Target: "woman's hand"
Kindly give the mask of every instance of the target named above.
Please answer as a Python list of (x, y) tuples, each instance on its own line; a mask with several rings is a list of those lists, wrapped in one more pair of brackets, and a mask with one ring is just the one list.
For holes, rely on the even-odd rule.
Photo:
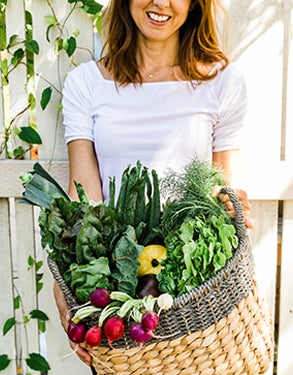
[[(68, 313), (69, 309), (66, 302), (63, 294), (60, 288), (56, 282), (54, 284), (54, 295), (59, 312), (61, 323), (66, 333), (69, 324), (68, 317)], [(70, 347), (71, 347), (73, 351), (77, 354), (81, 361), (88, 365), (89, 366), (91, 366), (92, 362), (92, 358), (87, 349), (86, 343), (77, 344), (69, 340)]]
[[(250, 229), (254, 228), (254, 223), (252, 219), (250, 217), (251, 205), (248, 199), (247, 195), (245, 191), (240, 189), (233, 189), (234, 191), (237, 195), (243, 207), (243, 212), (246, 228)], [(225, 204), (227, 211), (230, 216), (230, 217), (235, 218), (235, 211), (232, 203), (229, 198), (228, 194), (226, 194), (220, 193), (222, 187), (218, 186), (214, 188), (213, 193), (215, 197), (219, 197), (220, 200)]]

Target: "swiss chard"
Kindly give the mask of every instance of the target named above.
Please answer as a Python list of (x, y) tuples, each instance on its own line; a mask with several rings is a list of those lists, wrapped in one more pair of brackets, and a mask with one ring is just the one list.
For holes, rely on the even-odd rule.
[(137, 278), (137, 274), (139, 266), (138, 257), (139, 253), (143, 250), (143, 246), (137, 244), (136, 237), (134, 227), (128, 226), (126, 230), (120, 238), (117, 243), (113, 251), (112, 256), (113, 268), (113, 272), (112, 276), (117, 285), (117, 290), (129, 294), (130, 296), (134, 296), (138, 280)]
[(117, 240), (121, 235), (123, 230), (123, 226), (118, 216), (115, 211), (103, 203), (100, 203), (96, 205), (89, 207), (83, 218), (80, 229), (77, 236), (75, 252), (76, 250), (76, 255), (77, 263), (81, 264), (85, 264), (102, 256), (106, 256), (111, 253)]

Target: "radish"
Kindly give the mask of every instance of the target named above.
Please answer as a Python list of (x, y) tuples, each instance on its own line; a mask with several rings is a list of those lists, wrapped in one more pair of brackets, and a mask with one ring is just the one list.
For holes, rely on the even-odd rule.
[(107, 289), (103, 288), (98, 288), (91, 293), (90, 297), (90, 301), (93, 306), (100, 308), (102, 308), (106, 306), (110, 303), (110, 293)]
[(173, 298), (170, 294), (166, 293), (164, 293), (159, 296), (157, 300), (157, 303), (160, 309), (158, 313), (159, 316), (161, 312), (163, 310), (167, 310), (171, 308), (173, 304)]
[(158, 324), (159, 319), (158, 314), (157, 314), (153, 311), (148, 311), (144, 313), (141, 320), (141, 323), (144, 329), (148, 332), (152, 333), (153, 330), (155, 330)]
[(145, 330), (142, 324), (143, 323), (136, 323), (132, 325), (129, 330), (129, 334), (130, 338), (140, 344), (140, 346), (150, 340), (152, 336)]
[(70, 322), (67, 328), (67, 334), (69, 338), (72, 342), (79, 343), (84, 342), (86, 333), (87, 332), (87, 328), (85, 324), (80, 322), (78, 323)]
[(91, 347), (95, 347), (99, 345), (101, 343), (102, 339), (102, 329), (98, 325), (94, 325), (88, 330), (85, 336), (85, 340)]
[(109, 345), (113, 350), (112, 342), (117, 340), (121, 338), (124, 334), (125, 330), (125, 325), (123, 319), (120, 317), (114, 316), (107, 320), (104, 326), (104, 333), (108, 340)]

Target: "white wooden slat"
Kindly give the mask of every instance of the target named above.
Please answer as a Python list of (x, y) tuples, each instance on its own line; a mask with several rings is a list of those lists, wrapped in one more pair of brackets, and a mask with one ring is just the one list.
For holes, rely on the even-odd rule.
[[(9, 121), (15, 119), (12, 126), (16, 126), (19, 128), (22, 126), (28, 126), (29, 120), (28, 111), (23, 112), (28, 105), (28, 98), (26, 88), (27, 76), (27, 72), (25, 64), (19, 64), (16, 68), (11, 71), (9, 75), (9, 94), (10, 106)], [(25, 0), (20, 0), (16, 1), (8, 1), (6, 9), (6, 23), (7, 41), (14, 34), (18, 34), (19, 41), (25, 40)], [(24, 45), (17, 45), (10, 50), (13, 52), (19, 48), (24, 48)], [(13, 148), (22, 142), (15, 140), (15, 144), (13, 144)], [(18, 19), (18, 23), (14, 21)]]
[[(293, 172), (292, 163), (284, 161), (267, 165), (256, 161), (253, 165), (249, 174), (247, 171), (247, 178), (243, 179), (243, 183), (241, 187), (248, 192), (248, 195), (251, 200), (293, 200)], [(31, 171), (33, 167), (34, 161), (0, 160), (0, 197), (8, 197), (12, 196), (21, 197), (23, 190), (19, 176), (22, 173)], [(41, 165), (52, 174), (66, 191), (68, 184), (68, 174), (69, 170), (67, 161), (40, 161)]]
[[(40, 306), (48, 315), (50, 320), (47, 323), (46, 328), (47, 358), (51, 368), (50, 375), (66, 374), (69, 370), (71, 375), (90, 375), (90, 369), (79, 359), (69, 346), (68, 339), (64, 330), (61, 325), (58, 312), (53, 295), (53, 279), (51, 273), (45, 265), (44, 270), (44, 286), (39, 296), (40, 302)], [(46, 260), (44, 256), (44, 264)]]
[(255, 228), (249, 231), (250, 242), (253, 250), (256, 266), (256, 273), (260, 286), (268, 300), (271, 311), (274, 315), (275, 305), (276, 273), (277, 263), (278, 233), (278, 201), (252, 201), (252, 209), (251, 216), (255, 224)]
[[(23, 192), (22, 184), (20, 178), (19, 179), (20, 174), (29, 172), (33, 170), (33, 166), (36, 161), (30, 160), (21, 160), (23, 161), (15, 160), (4, 160), (0, 162), (0, 197), (21, 197)], [(68, 182), (68, 162), (64, 161), (55, 161), (51, 163), (42, 161), (41, 165), (63, 186), (64, 190), (67, 190)]]
[[(256, 268), (256, 278), (259, 285), (261, 295), (263, 295), (268, 306), (273, 320), (275, 314), (276, 282), (277, 257), (278, 239), (278, 201), (252, 201), (252, 211), (251, 216), (255, 223), (255, 227), (253, 230), (249, 230), (250, 243), (253, 251)], [(273, 375), (273, 362), (266, 373), (266, 375)]]
[(293, 374), (293, 358), (292, 353), (293, 331), (293, 296), (292, 292), (293, 278), (293, 253), (292, 249), (293, 239), (293, 201), (284, 202), (283, 221), (282, 245), (281, 260), (281, 274), (280, 297), (279, 329), (278, 357), (277, 355), (278, 363), (278, 375), (286, 375)]
[[(20, 203), (15, 203), (15, 249), (13, 249), (13, 256), (14, 254), (13, 264), (15, 276), (15, 284), (17, 289), (17, 293), (21, 296), (22, 304), (24, 313), (29, 316), (29, 314), (32, 310), (37, 309), (36, 288), (36, 281), (34, 269), (28, 270), (28, 256), (35, 258), (35, 249), (33, 225), (33, 207)], [(30, 352), (39, 352), (39, 343), (38, 324), (36, 319), (32, 319), (26, 326), (25, 331), (21, 325), (19, 328), (18, 334), (21, 346), (21, 351), (23, 358), (28, 358)], [(36, 375), (40, 373), (30, 370), (29, 372)], [(22, 364), (23, 368), (27, 367), (24, 361)]]
[(6, 354), (12, 361), (9, 366), (5, 371), (5, 375), (16, 375), (16, 360), (15, 362), (16, 350), (14, 328), (3, 337), (2, 334), (2, 327), (6, 320), (14, 316), (13, 301), (13, 278), (12, 269), (10, 233), (9, 216), (9, 209), (8, 200), (0, 198), (0, 244), (1, 252), (0, 275), (2, 275), (0, 293), (0, 325), (1, 329), (0, 350), (0, 354)]
[(286, 118), (285, 116), (286, 126), (284, 135), (285, 139), (285, 149), (284, 151), (285, 159), (289, 161), (290, 160), (293, 166), (293, 149), (292, 145), (293, 135), (293, 110), (292, 106), (293, 98), (293, 4), (291, 0), (284, 0), (284, 6), (285, 28), (285, 45), (287, 46), (286, 57), (285, 61), (286, 65), (285, 67), (287, 74), (286, 91), (284, 97), (284, 104), (286, 107)]
[[(43, 144), (39, 149), (39, 158), (45, 160), (65, 160), (67, 157), (67, 152), (64, 140), (64, 130), (62, 124), (61, 112), (57, 109), (61, 99), (60, 92), (62, 89), (64, 78), (68, 70), (73, 68), (73, 64), (64, 51), (60, 52), (58, 59), (54, 52), (54, 39), (57, 35), (53, 28), (49, 34), (53, 43), (49, 43), (46, 39), (46, 32), (47, 26), (44, 17), (50, 15), (51, 13), (47, 3), (34, 0), (32, 3), (32, 10), (34, 26), (34, 38), (38, 41), (40, 48), (44, 53), (35, 57), (36, 71), (39, 76), (37, 83), (37, 122), (38, 130), (43, 140)], [(64, 36), (70, 36), (74, 29), (79, 29), (81, 33), (77, 40), (78, 46), (84, 48), (77, 50), (73, 57), (76, 63), (87, 60), (90, 60), (92, 55), (86, 50), (93, 51), (93, 35), (91, 23), (86, 15), (77, 10), (75, 10), (72, 16), (68, 19)], [(70, 6), (67, 1), (62, 1), (62, 6), (60, 6), (60, 0), (49, 1), (55, 10), (58, 20), (62, 23), (69, 12)], [(39, 102), (43, 89), (49, 86), (50, 83), (60, 91), (53, 90), (52, 100), (44, 112), (40, 107)]]
[[(4, 138), (5, 132), (5, 127), (4, 108), (4, 95), (2, 83), (2, 79), (0, 79), (0, 150), (2, 147), (2, 145), (5, 140), (5, 136)], [(1, 153), (0, 158), (1, 159), (3, 159), (5, 155)], [(1, 53), (0, 55), (0, 67), (1, 65)]]
[(283, 63), (282, 51), (283, 47), (283, 1), (273, 2), (269, 0), (260, 1), (244, 1), (240, 3), (231, 1), (232, 13), (232, 31), (233, 29), (231, 48), (232, 58), (237, 61), (237, 65), (243, 73), (247, 82), (248, 96), (248, 109), (243, 139), (244, 149), (244, 161), (248, 169), (253, 169), (255, 161), (261, 161), (264, 165), (279, 161), (280, 151), (282, 108), (282, 85)]

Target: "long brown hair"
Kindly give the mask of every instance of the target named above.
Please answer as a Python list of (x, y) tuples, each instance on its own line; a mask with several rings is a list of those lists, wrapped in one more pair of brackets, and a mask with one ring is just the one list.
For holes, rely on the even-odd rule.
[[(191, 6), (187, 19), (180, 29), (180, 36), (178, 56), (179, 65), (187, 80), (198, 80), (202, 81), (212, 79), (217, 73), (211, 74), (204, 73), (201, 68), (202, 64), (207, 65), (211, 65), (218, 62), (222, 62), (222, 68), (225, 68), (229, 62), (228, 58), (221, 48), (217, 24), (217, 11), (219, 8), (223, 10), (223, 14), (226, 14), (218, 0), (193, 0)], [(136, 58), (137, 36), (138, 30), (130, 14), (129, 4), (129, 0), (110, 0), (110, 4), (106, 8), (103, 17), (103, 28), (106, 36), (102, 53), (104, 65), (113, 77), (114, 81), (121, 85), (125, 85), (133, 83), (142, 83), (142, 79)]]

